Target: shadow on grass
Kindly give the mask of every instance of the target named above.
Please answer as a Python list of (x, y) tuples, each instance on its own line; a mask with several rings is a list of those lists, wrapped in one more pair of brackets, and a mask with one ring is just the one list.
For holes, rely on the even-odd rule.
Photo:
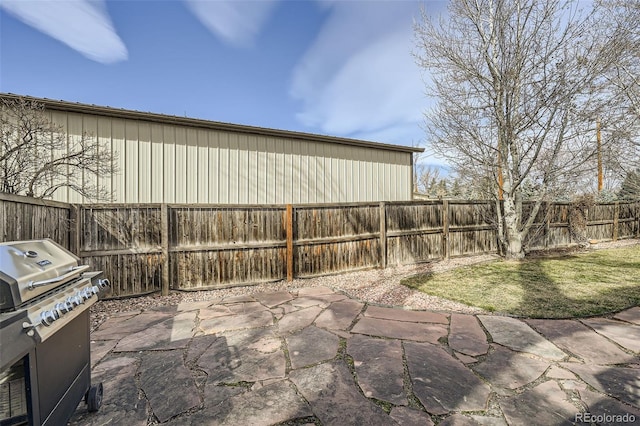
[(409, 287), (423, 292), (487, 310), (514, 316), (536, 318), (570, 318), (595, 316), (619, 311), (640, 303), (640, 262), (626, 260), (619, 254), (615, 256), (594, 252), (587, 255), (566, 255), (558, 257), (541, 256), (521, 261), (499, 261), (476, 265), (435, 275), (425, 274), (407, 278), (402, 283)]

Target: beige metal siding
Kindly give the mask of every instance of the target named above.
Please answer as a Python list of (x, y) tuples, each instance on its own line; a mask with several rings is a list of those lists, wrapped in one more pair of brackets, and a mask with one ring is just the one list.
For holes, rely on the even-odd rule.
[[(411, 153), (369, 147), (282, 137), (194, 127), (178, 124), (147, 122), (143, 120), (59, 111), (51, 111), (51, 118), (67, 130), (69, 144), (77, 141), (84, 132), (97, 139), (116, 155), (113, 176), (99, 176), (94, 183), (102, 185), (113, 194), (112, 202), (148, 203), (284, 204), (407, 200), (411, 199)], [(71, 190), (58, 190), (54, 199), (75, 203), (87, 201)]]

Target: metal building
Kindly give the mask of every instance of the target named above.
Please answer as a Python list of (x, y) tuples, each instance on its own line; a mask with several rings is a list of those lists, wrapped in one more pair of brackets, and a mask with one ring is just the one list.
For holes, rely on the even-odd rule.
[[(99, 177), (98, 184), (103, 185), (112, 193), (112, 202), (147, 203), (283, 204), (410, 200), (412, 196), (412, 155), (424, 149), (343, 138), (225, 123), (45, 99), (29, 98), (42, 103), (54, 122), (65, 127), (68, 139), (87, 134), (109, 147), (116, 155), (116, 174)], [(61, 189), (54, 194), (56, 200), (74, 203), (87, 201), (70, 189)]]

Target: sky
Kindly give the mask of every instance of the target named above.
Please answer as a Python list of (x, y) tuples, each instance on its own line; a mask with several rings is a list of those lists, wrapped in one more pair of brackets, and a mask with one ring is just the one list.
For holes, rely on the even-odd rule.
[(249, 1), (191, 0), (0, 0), (0, 92), (255, 126), (353, 138), (400, 145), (424, 145), (423, 114), (430, 102), (426, 97), (422, 70), (416, 65), (414, 57), (413, 21), (419, 19), (421, 6), (433, 14), (446, 7), (445, 2), (397, 0), (257, 0)]

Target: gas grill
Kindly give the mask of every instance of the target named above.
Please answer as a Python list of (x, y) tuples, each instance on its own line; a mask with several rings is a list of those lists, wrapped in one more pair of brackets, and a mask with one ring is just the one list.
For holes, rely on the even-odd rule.
[(100, 271), (91, 271), (89, 266), (80, 264), (80, 259), (50, 239), (0, 243), (0, 426), (29, 424), (34, 425), (65, 425), (83, 397), (90, 411), (98, 411), (102, 401), (102, 384), (91, 385), (89, 325), (89, 307), (96, 302), (100, 293), (110, 286)]

